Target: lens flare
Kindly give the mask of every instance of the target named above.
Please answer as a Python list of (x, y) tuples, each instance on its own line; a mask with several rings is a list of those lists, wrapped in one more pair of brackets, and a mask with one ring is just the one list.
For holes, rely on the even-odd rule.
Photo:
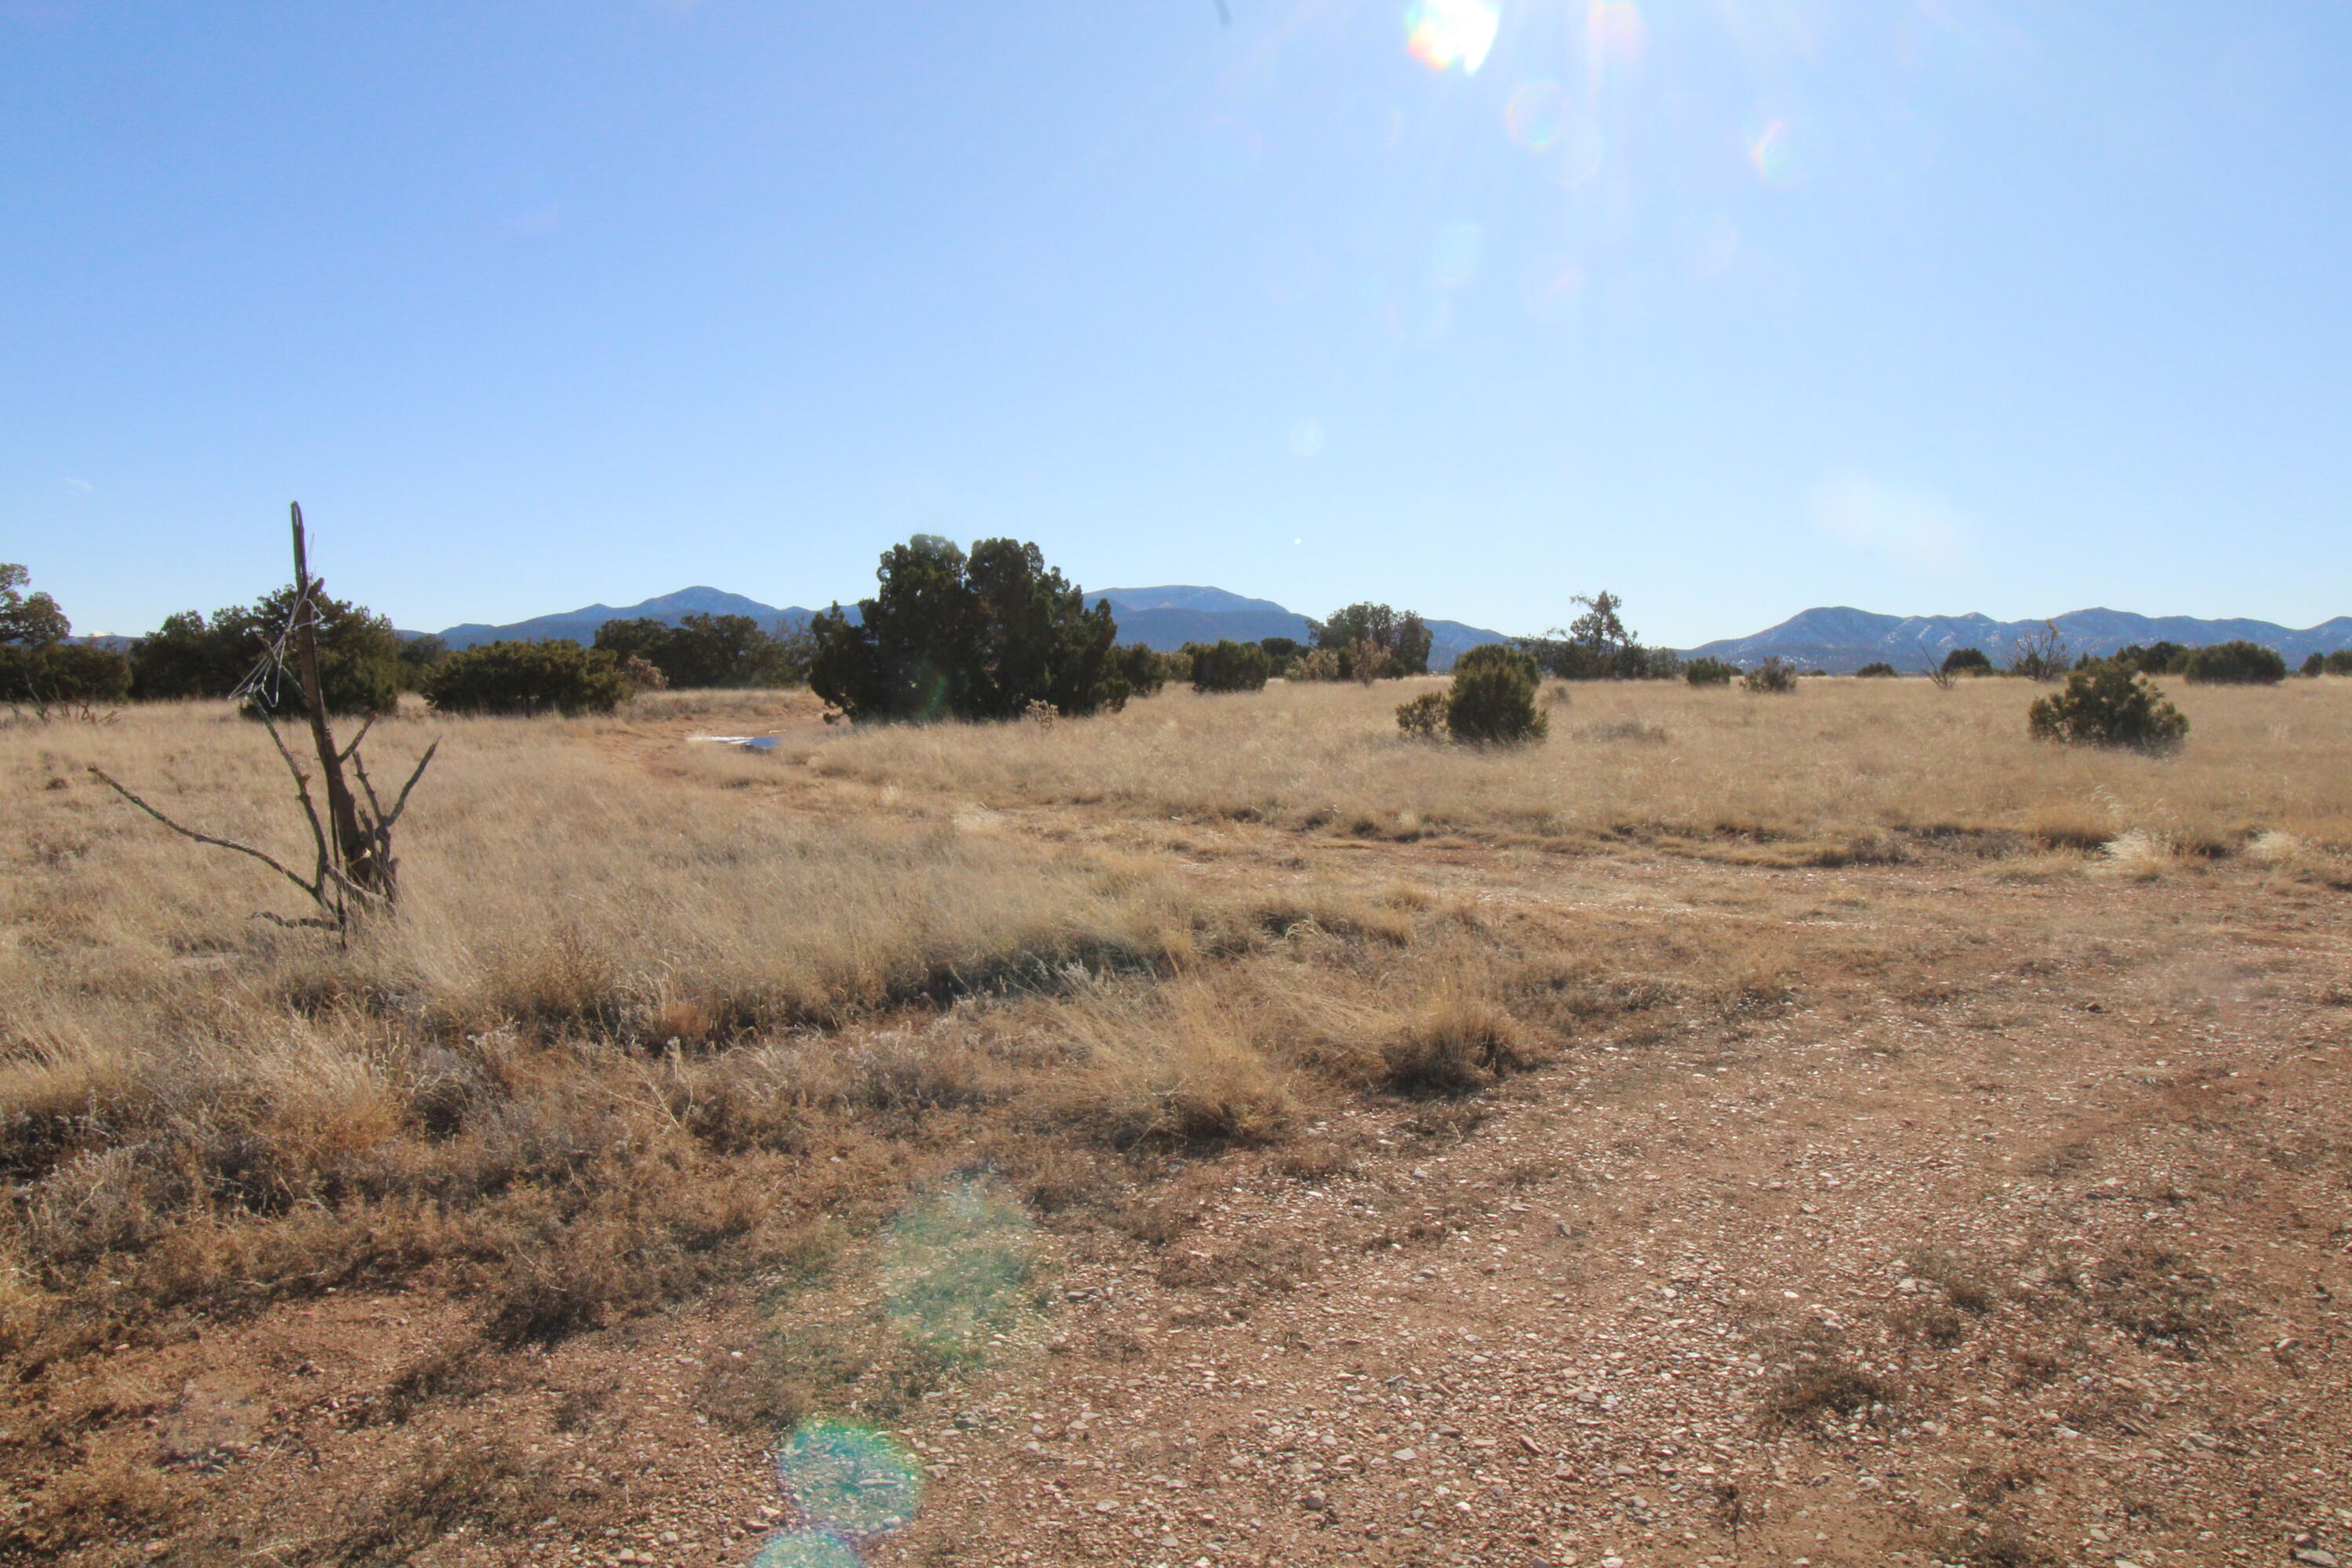
[(863, 1568), (862, 1561), (854, 1548), (835, 1535), (820, 1531), (797, 1531), (768, 1539), (750, 1561), (749, 1568)]
[[(809, 1528), (801, 1534), (814, 1552), (820, 1538), (856, 1543), (912, 1524), (920, 1501), (920, 1475), (913, 1459), (886, 1436), (869, 1428), (829, 1420), (814, 1420), (800, 1425), (778, 1449), (776, 1463), (779, 1479)], [(776, 1562), (796, 1567), (801, 1560), (784, 1556)], [(820, 1556), (806, 1559), (813, 1565), (832, 1560)]]
[(1769, 185), (1787, 189), (1799, 182), (1801, 172), (1792, 128), (1786, 119), (1774, 119), (1751, 134), (1746, 142), (1747, 158), (1759, 177)]
[(1479, 268), (1484, 245), (1483, 232), (1477, 224), (1465, 221), (1450, 224), (1440, 231), (1432, 251), (1432, 278), (1440, 290), (1454, 290), (1473, 281)]
[(1635, 0), (1592, 0), (1587, 10), (1586, 23), (1588, 52), (1596, 62), (1606, 56), (1628, 61), (1639, 59), (1646, 44), (1646, 25)]
[(1510, 138), (1519, 145), (1536, 153), (1547, 150), (1559, 142), (1567, 127), (1568, 110), (1565, 96), (1557, 83), (1540, 80), (1526, 83), (1514, 91), (1505, 108), (1505, 121)]
[(982, 1174), (964, 1177), (909, 1208), (893, 1222), (886, 1237), (883, 1272), (886, 1311), (905, 1338), (946, 1359), (962, 1359), (978, 1353), (987, 1338), (1016, 1310), (1034, 1273), (1034, 1226), (1024, 1205), (992, 1178)]
[(1497, 11), (1482, 0), (1416, 0), (1405, 12), (1408, 51), (1432, 69), (1441, 71), (1459, 66), (1465, 74), (1475, 74), (1484, 63), (1494, 44), (1500, 22)]

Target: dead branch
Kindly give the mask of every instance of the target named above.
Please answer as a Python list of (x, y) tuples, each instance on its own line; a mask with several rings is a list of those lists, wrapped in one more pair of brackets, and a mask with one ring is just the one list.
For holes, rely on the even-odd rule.
[(88, 772), (135, 806), (174, 832), (200, 843), (226, 849), (247, 856), (265, 864), (315, 900), (320, 898), (320, 888), (304, 880), (274, 858), (259, 849), (191, 828), (176, 822), (112, 778), (94, 764), (89, 764)]
[(399, 792), (390, 814), (383, 818), (380, 828), (387, 833), (404, 813), (411, 794), (437, 752), (438, 743), (437, 739), (431, 743)]
[[(318, 642), (318, 597), (324, 585), (308, 572), (306, 531), (299, 503), (290, 508), (295, 591), (287, 623), (238, 691), (253, 703), (274, 748), (288, 769), (316, 853), (313, 875), (307, 880), (264, 851), (180, 825), (96, 767), (89, 771), (138, 808), (184, 837), (259, 859), (304, 892), (320, 910), (320, 918), (289, 920), (266, 911), (257, 916), (279, 926), (325, 929), (347, 937), (354, 912), (392, 910), (397, 893), (391, 833), (439, 747), (436, 740), (419, 759), (387, 813), (373, 786), (361, 749), (376, 719), (370, 714), (346, 745), (337, 744), (328, 714)], [(290, 673), (318, 761), (325, 810), (311, 792), (312, 776), (275, 725), (273, 710)], [(347, 765), (366, 797), (363, 806), (345, 776)]]

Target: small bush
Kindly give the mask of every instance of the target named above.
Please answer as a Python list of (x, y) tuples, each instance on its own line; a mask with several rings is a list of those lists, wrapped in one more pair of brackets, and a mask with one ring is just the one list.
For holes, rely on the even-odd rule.
[(1548, 718), (1535, 704), (1539, 675), (1535, 658), (1506, 644), (1486, 644), (1468, 650), (1457, 660), (1446, 707), (1446, 726), (1454, 741), (1477, 743), (1514, 744), (1540, 741), (1548, 733)]
[(2036, 740), (2159, 751), (2177, 745), (2187, 733), (2188, 722), (2147, 677), (2121, 664), (2108, 662), (2070, 674), (2064, 692), (2035, 700), (2029, 711), (2029, 733)]
[(2189, 682), (2203, 684), (2274, 684), (2285, 679), (2286, 666), (2283, 657), (2272, 648), (2250, 641), (2237, 640), (2193, 649), (2187, 657), (2183, 671)]
[(1862, 666), (1856, 672), (1857, 677), (1870, 679), (1885, 679), (1896, 677), (1898, 672), (1891, 663), (1877, 661)]
[(2352, 649), (2339, 649), (2327, 654), (2325, 667), (2328, 674), (2339, 676), (2352, 676)]
[(1205, 693), (1260, 690), (1271, 676), (1272, 659), (1264, 647), (1256, 644), (1223, 639), (1214, 645), (1187, 644), (1184, 651), (1192, 657), (1192, 683), (1196, 692)]
[[(1171, 668), (1174, 656), (1162, 654), (1141, 643), (1120, 646), (1114, 652), (1114, 662), (1126, 679), (1132, 696), (1148, 698), (1160, 691), (1174, 673)], [(1190, 679), (1189, 667), (1177, 679)]]
[(2323, 674), (2326, 668), (2326, 659), (2324, 655), (2315, 651), (2308, 655), (2297, 672), (2305, 678), (2315, 678)]
[(1400, 729), (1415, 739), (1436, 740), (1447, 727), (1448, 696), (1444, 691), (1426, 692), (1397, 707), (1396, 715)]
[(2118, 650), (2114, 657), (2114, 661), (2135, 668), (2142, 673), (2152, 675), (2181, 673), (2190, 650), (2181, 645), (2167, 640), (2161, 640), (2150, 646), (2129, 645)]
[(1939, 667), (1942, 673), (1948, 676), (1969, 675), (1991, 675), (1993, 668), (1988, 654), (1972, 647), (1949, 651)]
[(436, 710), (456, 713), (535, 714), (553, 710), (569, 715), (584, 712), (609, 713), (634, 693), (610, 650), (584, 648), (572, 640), (541, 642), (504, 641), (483, 645), (452, 656), (437, 668), (425, 685), (425, 700)]
[(1758, 667), (1746, 672), (1741, 683), (1745, 690), (1753, 693), (1788, 693), (1795, 691), (1798, 674), (1795, 666), (1777, 656), (1769, 656)]
[(1690, 661), (1684, 668), (1685, 679), (1692, 687), (1728, 686), (1738, 672), (1729, 663), (1712, 658), (1702, 658)]

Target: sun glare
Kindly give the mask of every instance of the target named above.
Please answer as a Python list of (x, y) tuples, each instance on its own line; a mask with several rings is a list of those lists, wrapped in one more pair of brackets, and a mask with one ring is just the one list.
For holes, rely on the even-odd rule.
[(1459, 67), (1465, 74), (1474, 74), (1484, 64), (1495, 42), (1499, 22), (1498, 11), (1482, 0), (1415, 0), (1405, 14), (1408, 51), (1435, 71)]

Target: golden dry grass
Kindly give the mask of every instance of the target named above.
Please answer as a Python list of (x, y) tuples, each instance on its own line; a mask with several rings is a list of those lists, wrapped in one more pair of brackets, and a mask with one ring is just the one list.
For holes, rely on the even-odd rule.
[[(436, 1268), (502, 1282), (569, 1269), (604, 1281), (493, 1307), (534, 1334), (596, 1320), (603, 1308), (693, 1287), (699, 1257), (758, 1227), (709, 1178), (715, 1163), (800, 1151), (846, 1125), (985, 1107), (1003, 1123), (1112, 1151), (1277, 1139), (1330, 1089), (1467, 1092), (1540, 1051), (1599, 995), (1769, 995), (1776, 956), (1696, 944), (1654, 963), (1560, 974), (1561, 931), (1483, 930), (1475, 910), (1405, 882), (1372, 898), (1295, 877), (1254, 884), (1190, 876), (1149, 836), (1036, 834), (1040, 820), (1241, 822), (1320, 837), (1412, 842), (1452, 834), (1569, 850), (1621, 842), (1786, 865), (1897, 858), (1946, 835), (2014, 852), (2015, 876), (2160, 877), (2184, 856), (2244, 856), (2279, 877), (2338, 877), (2352, 834), (2352, 682), (2178, 692), (2197, 728), (2177, 758), (2069, 751), (2024, 739), (2018, 683), (1811, 681), (1788, 699), (1653, 685), (1555, 689), (1549, 745), (1493, 752), (1409, 742), (1387, 719), (1410, 685), (1290, 687), (1237, 699), (1171, 693), (1086, 722), (850, 731), (822, 726), (806, 693), (664, 693), (608, 721), (401, 719), (378, 729), (379, 772), (446, 742), (404, 828), (403, 915), (342, 947), (251, 918), (299, 901), (259, 868), (163, 833), (86, 777), (95, 763), (187, 822), (299, 858), (286, 782), (253, 728), (215, 704), (132, 710), (112, 724), (20, 725), (0, 735), (0, 835), (13, 863), (0, 891), (0, 1113), (11, 1182), (0, 1311), (20, 1338), (76, 1319), (85, 1340), (183, 1300), (219, 1301), (225, 1277), (258, 1298), (310, 1281)], [(698, 728), (780, 730), (787, 744), (766, 756), (679, 743)], [(1003, 1005), (940, 1018), (960, 997)]]
[(2352, 680), (2294, 680), (2274, 689), (2175, 686), (2168, 693), (2193, 722), (2189, 743), (2172, 758), (2037, 743), (2027, 739), (2023, 712), (2035, 689), (2014, 679), (1979, 679), (1940, 691), (1928, 682), (1821, 679), (1781, 697), (1661, 683), (1578, 685), (1552, 712), (1551, 742), (1525, 751), (1490, 752), (1409, 742), (1393, 725), (1395, 703), (1436, 682), (1271, 686), (1262, 695), (1202, 697), (1178, 690), (1072, 728), (881, 729), (805, 744), (786, 755), (825, 775), (991, 805), (1101, 805), (1160, 815), (1234, 818), (1400, 837), (1454, 832), (1589, 843), (1597, 839), (1801, 841), (1832, 853), (1849, 846), (1867, 855), (1874, 834), (2008, 833), (2079, 847), (2136, 830), (2174, 844), (2237, 846), (2267, 830), (2337, 850), (2352, 846)]
[[(607, 721), (442, 720), (414, 712), (378, 727), (379, 775), (444, 740), (402, 833), (403, 913), (339, 943), (253, 918), (301, 912), (299, 895), (250, 863), (168, 835), (86, 775), (94, 763), (182, 820), (299, 859), (304, 842), (283, 772), (256, 729), (215, 704), (130, 710), (114, 721), (0, 728), (0, 1357), (17, 1377), (62, 1376), (96, 1349), (342, 1287), (426, 1286), (447, 1294), (488, 1347), (545, 1343), (735, 1281), (814, 1272), (923, 1181), (984, 1163), (1037, 1213), (1150, 1228), (1134, 1184), (1177, 1153), (1297, 1142), (1300, 1172), (1327, 1168), (1314, 1125), (1366, 1096), (1446, 1103), (1595, 1034), (1626, 1044), (1778, 1009), (1800, 984), (1935, 969), (1942, 952), (1887, 955), (1805, 903), (1756, 913), (1762, 893), (1731, 883), (1675, 892), (1671, 918), (1522, 889), (1489, 902), (1488, 874), (1570, 852), (1809, 868), (1933, 858), (2011, 880), (2164, 879), (2231, 861), (2297, 896), (2352, 879), (2352, 681), (2175, 692), (2197, 728), (2174, 758), (2065, 751), (2025, 740), (2023, 685), (1811, 680), (1785, 699), (1660, 685), (1554, 690), (1549, 745), (1491, 752), (1407, 742), (1390, 715), (1414, 685), (1283, 687), (1233, 699), (1173, 692), (1087, 721), (855, 731), (824, 725), (807, 693), (664, 693)], [(169, 1510), (92, 1473), (43, 1493), (43, 1550)], [(779, 733), (769, 755), (685, 744), (702, 730)]]

